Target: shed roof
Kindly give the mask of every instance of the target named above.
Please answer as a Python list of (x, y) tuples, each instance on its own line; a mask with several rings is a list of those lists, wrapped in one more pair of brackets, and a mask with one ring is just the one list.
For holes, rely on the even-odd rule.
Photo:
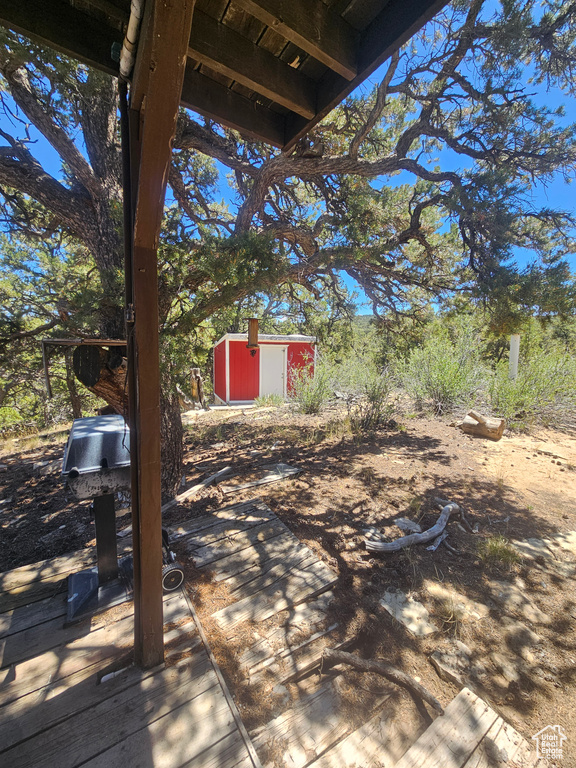
[[(442, 7), (447, 0), (233, 0), (196, 0), (181, 99), (182, 104), (217, 122), (279, 147), (290, 148), (313, 126), (368, 76)], [(95, 67), (113, 74), (118, 74), (118, 64), (113, 57), (113, 45), (121, 45), (130, 11), (130, 0), (1, 0), (0, 5), (0, 23)]]
[[(297, 343), (316, 343), (316, 337), (296, 334), (288, 334), (284, 335), (278, 334), (264, 334), (258, 333), (258, 342), (274, 342)], [(213, 346), (217, 346), (222, 342), (226, 340), (242, 341), (247, 342), (248, 340), (248, 333), (227, 333), (222, 336)]]

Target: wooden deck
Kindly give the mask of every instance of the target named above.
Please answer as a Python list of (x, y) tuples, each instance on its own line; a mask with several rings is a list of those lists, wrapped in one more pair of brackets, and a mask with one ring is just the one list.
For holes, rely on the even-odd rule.
[(237, 712), (199, 635), (184, 593), (173, 593), (164, 599), (164, 637), (166, 665), (144, 672), (130, 665), (133, 640), (132, 603), (125, 603), (84, 622), (65, 628), (66, 598), (63, 589), (67, 573), (91, 563), (92, 553), (82, 553), (1, 574), (4, 589), (0, 617), (0, 763), (15, 768), (73, 768), (77, 766), (122, 766), (126, 768), (179, 768), (190, 765), (215, 768), (258, 768), (239, 726)]
[[(337, 673), (297, 687), (298, 691), (269, 722), (248, 735), (213, 656), (195, 610), (185, 591), (167, 595), (164, 602), (166, 665), (145, 672), (130, 666), (133, 637), (132, 604), (127, 602), (72, 627), (65, 628), (67, 574), (93, 563), (94, 553), (85, 551), (0, 574), (0, 762), (13, 768), (121, 766), (125, 768), (260, 768), (270, 757), (270, 745), (280, 745), (280, 764), (296, 768), (343, 768), (381, 766), (385, 768), (532, 768), (538, 765), (531, 746), (480, 699), (465, 688), (427, 730), (402, 738), (377, 701), (372, 719), (354, 728), (340, 704)], [(240, 635), (246, 641), (237, 660), (249, 684), (288, 685), (318, 666), (324, 646), (344, 647), (350, 639), (338, 634), (337, 612), (331, 610), (336, 574), (291, 533), (289, 529), (259, 500), (233, 505), (174, 527), (172, 534), (181, 557), (186, 552), (198, 570), (210, 571), (213, 584), (227, 584), (225, 604), (210, 615), (212, 623), (232, 647)], [(122, 538), (118, 548), (130, 549), (130, 541)]]
[[(214, 582), (229, 586), (228, 603), (211, 615), (231, 644), (239, 636), (254, 635), (254, 642), (241, 653), (238, 661), (246, 677), (256, 684), (267, 678), (270, 685), (287, 684), (302, 677), (319, 664), (324, 646), (343, 647), (353, 638), (338, 638), (337, 611), (330, 611), (337, 575), (291, 533), (267, 506), (257, 500), (229, 507), (183, 525), (174, 531), (198, 569), (210, 571)], [(259, 757), (266, 762), (271, 744), (281, 744), (280, 764), (295, 768), (345, 768), (355, 766), (393, 768), (525, 768), (542, 767), (532, 746), (483, 701), (466, 688), (450, 702), (443, 717), (438, 717), (422, 734), (414, 733), (411, 746), (376, 703), (376, 715), (354, 730), (340, 705), (338, 687), (331, 679), (318, 680), (307, 692), (286, 704), (284, 711), (250, 735)], [(272, 622), (266, 621), (283, 612), (283, 619)]]

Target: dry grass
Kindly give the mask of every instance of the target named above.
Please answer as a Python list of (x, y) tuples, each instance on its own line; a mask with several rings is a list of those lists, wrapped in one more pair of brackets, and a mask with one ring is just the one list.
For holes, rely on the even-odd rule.
[(440, 602), (435, 611), (437, 617), (442, 623), (442, 632), (457, 639), (460, 639), (463, 621), (465, 617), (464, 609), (457, 607), (452, 599), (448, 599)]
[(479, 542), (477, 550), (479, 558), (487, 565), (503, 565), (510, 568), (520, 560), (520, 555), (507, 538), (501, 535), (495, 535), (487, 538)]

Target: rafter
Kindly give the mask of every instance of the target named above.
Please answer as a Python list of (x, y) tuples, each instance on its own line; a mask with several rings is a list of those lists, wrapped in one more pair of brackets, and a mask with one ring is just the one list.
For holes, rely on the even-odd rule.
[(0, 4), (0, 23), (18, 33), (24, 34), (32, 39), (56, 49), (89, 65), (112, 74), (118, 74), (118, 65), (111, 57), (112, 44), (116, 42), (121, 44), (122, 40), (121, 32), (74, 8), (65, 0), (52, 0), (48, 3), (44, 0), (3, 0)]
[(312, 118), (316, 111), (315, 84), (310, 79), (275, 56), (237, 32), (200, 11), (195, 10), (188, 52), (191, 57), (207, 65), (211, 68), (308, 119)]
[(358, 32), (320, 0), (235, 0), (235, 4), (239, 6), (335, 72), (348, 80), (354, 79), (357, 73)]
[(287, 120), (286, 133), (287, 144), (285, 148), (289, 149), (336, 106), (380, 66), (419, 29), (446, 5), (446, 0), (389, 0), (361, 36), (358, 47), (358, 69), (355, 77), (346, 79), (336, 71), (328, 71), (318, 84), (317, 112), (312, 121), (306, 121), (296, 114), (290, 115)]
[(264, 141), (279, 147), (284, 146), (284, 117), (268, 108), (237, 93), (195, 70), (189, 63), (185, 74), (181, 101), (182, 105), (233, 129), (238, 130), (260, 141)]

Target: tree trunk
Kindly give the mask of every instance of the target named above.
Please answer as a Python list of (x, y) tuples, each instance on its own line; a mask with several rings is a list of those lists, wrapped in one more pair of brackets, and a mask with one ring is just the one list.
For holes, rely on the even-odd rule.
[(74, 373), (72, 361), (72, 350), (68, 347), (65, 352), (66, 383), (72, 406), (73, 418), (76, 419), (82, 418), (82, 400), (77, 388)]
[[(127, 361), (118, 351), (118, 348), (107, 349), (95, 346), (79, 346), (74, 350), (73, 361), (74, 371), (78, 379), (92, 392), (103, 399), (120, 414), (126, 416), (128, 412), (128, 398), (126, 382)], [(160, 410), (161, 414), (161, 457), (162, 467), (161, 486), (163, 502), (172, 499), (180, 486), (183, 460), (183, 433), (180, 408), (177, 393), (168, 373), (164, 373), (162, 378)]]
[(162, 378), (160, 410), (161, 418), (161, 449), (162, 471), (161, 481), (162, 501), (165, 502), (173, 498), (180, 486), (182, 474), (183, 456), (183, 432), (179, 399), (172, 382), (165, 380), (169, 378), (165, 374)]

